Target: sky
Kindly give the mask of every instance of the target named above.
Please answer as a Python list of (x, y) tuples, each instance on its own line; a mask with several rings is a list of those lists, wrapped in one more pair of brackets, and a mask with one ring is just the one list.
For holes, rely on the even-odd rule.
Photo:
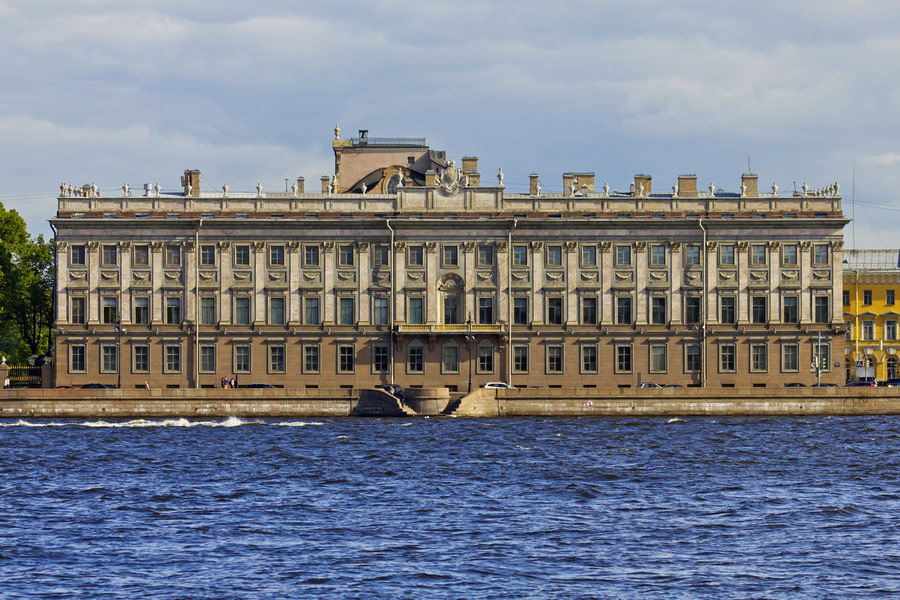
[(333, 173), (332, 130), (338, 123), (345, 138), (367, 128), (371, 137), (425, 137), (431, 148), (445, 150), (451, 158), (478, 155), (482, 182), (491, 182), (502, 167), (508, 192), (526, 192), (529, 172), (538, 172), (545, 192), (562, 191), (562, 172), (596, 172), (597, 184), (626, 191), (635, 173), (651, 173), (655, 191), (669, 190), (679, 174), (697, 173), (700, 186), (740, 190), (740, 175), (749, 169), (760, 175), (760, 189), (820, 188), (839, 181), (846, 215), (855, 219), (845, 230), (847, 248), (900, 248), (900, 41), (900, 4), (881, 1), (810, 0), (737, 2), (729, 0), (540, 0), (371, 1), (217, 0), (0, 0), (0, 202), (23, 215), (31, 232), (49, 234), (60, 183), (95, 183), (109, 195), (153, 181), (174, 191), (185, 168), (202, 170), (203, 191), (215, 191), (227, 182), (231, 191), (284, 190), (284, 180), (305, 176), (308, 191), (317, 191), (319, 177)]

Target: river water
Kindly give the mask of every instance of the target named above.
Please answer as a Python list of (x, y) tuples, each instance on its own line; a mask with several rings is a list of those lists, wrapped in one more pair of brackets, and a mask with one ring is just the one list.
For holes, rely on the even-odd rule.
[(412, 599), (605, 598), (900, 598), (900, 417), (840, 418), (530, 419), (345, 419), (302, 421), (0, 421), (0, 598), (170, 599), (223, 598), (408, 598)]

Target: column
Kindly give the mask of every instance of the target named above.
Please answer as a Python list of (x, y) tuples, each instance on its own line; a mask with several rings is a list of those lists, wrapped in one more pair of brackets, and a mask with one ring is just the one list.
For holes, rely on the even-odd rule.
[[(405, 293), (404, 291), (407, 278), (406, 273), (406, 246), (404, 242), (395, 242), (392, 250), (393, 254), (393, 259), (392, 278), (396, 278), (392, 282), (394, 293), (393, 303), (394, 317), (394, 322), (405, 323)], [(431, 316), (429, 311), (428, 316), (430, 322)]]
[(508, 275), (510, 253), (507, 242), (508, 241), (504, 240), (495, 243), (496, 259), (496, 273), (498, 305), (497, 323), (503, 322), (507, 323), (507, 331), (509, 328), (509, 309), (511, 290)]
[(833, 312), (831, 320), (833, 324), (843, 324), (843, 271), (842, 267), (843, 249), (843, 240), (836, 240), (831, 242), (831, 264), (832, 286), (832, 308)]
[(706, 314), (707, 323), (718, 323), (718, 313), (717, 290), (716, 284), (718, 280), (717, 241), (709, 241), (707, 245), (705, 258), (707, 266), (707, 279), (704, 283), (707, 292), (705, 300)]
[(199, 321), (197, 313), (199, 300), (197, 296), (197, 259), (198, 253), (194, 241), (190, 240), (183, 243), (183, 253), (184, 257), (183, 264), (183, 276), (185, 296), (185, 307), (184, 322), (190, 324)]

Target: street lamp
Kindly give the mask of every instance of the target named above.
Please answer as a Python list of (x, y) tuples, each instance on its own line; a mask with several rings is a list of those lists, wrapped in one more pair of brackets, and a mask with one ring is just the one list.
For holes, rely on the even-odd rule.
[(126, 329), (121, 327), (121, 321), (117, 321), (115, 327), (115, 331), (117, 334), (117, 353), (116, 357), (117, 361), (117, 388), (121, 389), (121, 344), (122, 336), (126, 331)]
[(472, 343), (475, 339), (471, 332), (472, 325), (471, 314), (469, 312), (467, 320), (467, 329), (469, 333), (465, 337), (467, 344), (467, 356), (469, 365), (468, 374), (468, 393), (472, 393), (472, 381), (473, 375), (472, 371), (473, 367), (472, 352)]

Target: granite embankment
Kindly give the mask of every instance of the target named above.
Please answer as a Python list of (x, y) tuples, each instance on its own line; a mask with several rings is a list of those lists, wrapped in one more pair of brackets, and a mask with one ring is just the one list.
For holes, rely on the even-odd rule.
[(735, 416), (900, 414), (900, 388), (753, 388), (577, 389), (523, 389), (505, 390), (479, 389), (453, 402), (446, 390), (408, 390), (414, 394), (404, 404), (381, 390), (343, 389), (110, 389), (106, 390), (34, 389), (4, 390), (0, 396), (0, 418), (102, 418), (247, 417), (251, 418), (377, 416), (403, 416), (449, 414), (462, 417), (536, 416)]

